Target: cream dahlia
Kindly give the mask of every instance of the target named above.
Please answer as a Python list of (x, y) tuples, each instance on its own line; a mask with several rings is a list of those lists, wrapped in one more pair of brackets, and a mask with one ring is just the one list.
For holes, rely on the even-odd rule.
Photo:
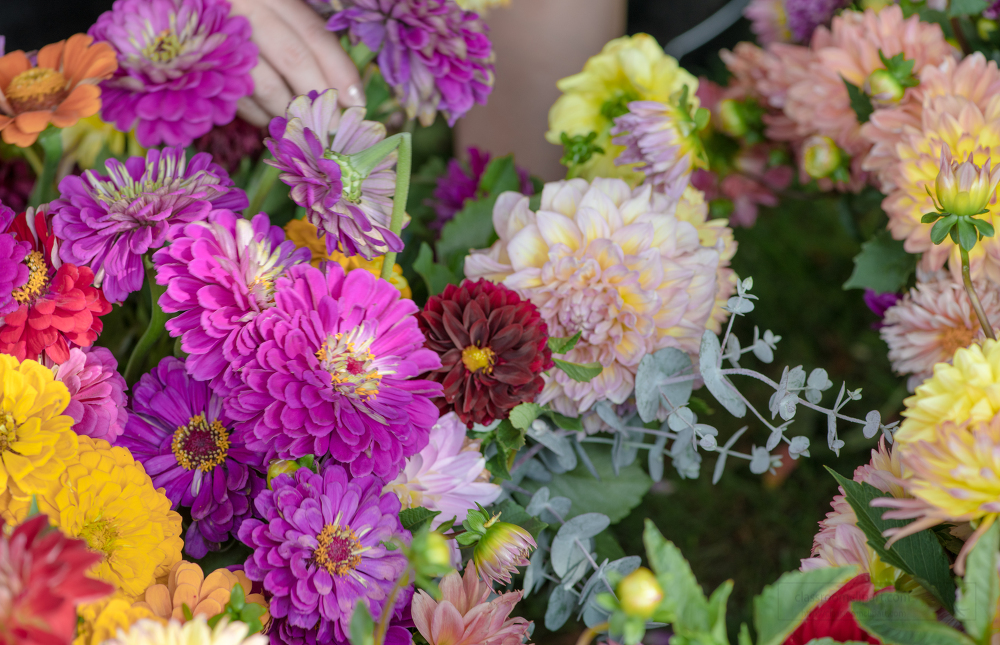
[(599, 178), (590, 183), (581, 179), (550, 183), (544, 187), (538, 212), (530, 211), (528, 198), (513, 192), (501, 195), (494, 208), (493, 223), (500, 239), (490, 248), (473, 252), (466, 260), (465, 273), (471, 279), (483, 277), (501, 283), (531, 300), (539, 309), (552, 337), (566, 337), (581, 332), (580, 343), (563, 358), (578, 363), (600, 362), (604, 370), (590, 382), (576, 382), (560, 371), (546, 377), (546, 385), (536, 402), (551, 403), (562, 414), (576, 416), (588, 410), (598, 400), (607, 399), (619, 405), (631, 394), (639, 361), (646, 354), (671, 346), (695, 355), (715, 302), (723, 244), (704, 246), (696, 226), (677, 217), (675, 205), (654, 197), (649, 184), (633, 190), (623, 181)]

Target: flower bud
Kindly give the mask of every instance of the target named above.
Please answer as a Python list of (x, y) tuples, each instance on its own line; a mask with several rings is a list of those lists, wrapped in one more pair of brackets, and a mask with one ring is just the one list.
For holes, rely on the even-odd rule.
[(987, 41), (991, 40), (992, 36), (998, 30), (998, 25), (997, 21), (982, 17), (977, 20), (976, 25), (977, 33), (981, 40)]
[(640, 567), (619, 582), (616, 591), (622, 610), (628, 615), (647, 619), (651, 617), (664, 597), (663, 590), (653, 573), (645, 567)]
[(726, 135), (737, 138), (745, 135), (748, 131), (749, 127), (745, 120), (742, 107), (739, 102), (733, 99), (725, 99), (720, 101), (717, 108), (718, 114), (719, 129)]
[(810, 177), (817, 179), (828, 177), (841, 165), (842, 157), (840, 149), (830, 137), (815, 135), (808, 138), (805, 142), (803, 156), (803, 165), (806, 172)]
[(991, 170), (990, 160), (987, 158), (985, 165), (981, 167), (975, 164), (971, 153), (967, 160), (961, 163), (956, 163), (942, 153), (940, 170), (935, 182), (936, 196), (942, 211), (960, 216), (969, 216), (978, 214), (993, 201), (1000, 176), (1000, 167)]
[(867, 92), (873, 101), (880, 105), (887, 105), (897, 103), (903, 96), (905, 88), (891, 71), (885, 69), (879, 69), (872, 72), (866, 81), (865, 86)]
[(527, 557), (537, 545), (531, 535), (524, 528), (508, 523), (496, 522), (494, 517), (486, 528), (485, 532), (476, 544), (473, 553), (473, 559), (479, 572), (485, 581), (492, 586), (492, 581), (501, 582), (505, 584), (511, 583), (511, 575), (516, 572), (518, 566), (525, 566), (529, 564)]
[(269, 490), (271, 487), (271, 483), (272, 479), (282, 474), (292, 474), (298, 470), (301, 466), (295, 461), (290, 461), (278, 459), (274, 459), (269, 464), (267, 472), (267, 483)]
[(432, 566), (451, 567), (451, 550), (448, 544), (448, 540), (441, 533), (434, 531), (427, 532), (426, 542), (423, 546), (423, 553), (425, 561)]

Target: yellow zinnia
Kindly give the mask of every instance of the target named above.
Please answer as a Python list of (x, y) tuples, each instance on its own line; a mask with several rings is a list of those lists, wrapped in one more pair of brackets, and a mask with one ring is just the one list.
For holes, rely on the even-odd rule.
[(0, 445), (0, 513), (10, 522), (11, 506), (28, 505), (31, 497), (52, 487), (77, 453), (77, 436), (72, 430), (73, 418), (62, 414), (71, 400), (66, 385), (54, 379), (53, 371), (32, 360), (18, 362), (15, 357), (0, 354)]
[[(310, 262), (311, 266), (318, 267), (324, 261), (333, 261), (337, 263), (347, 272), (356, 269), (365, 269), (380, 278), (383, 263), (383, 256), (378, 256), (369, 261), (360, 256), (354, 256), (348, 257), (337, 251), (327, 254), (325, 240), (318, 237), (316, 226), (304, 220), (294, 219), (284, 226), (287, 238), (300, 248), (308, 248), (312, 254)], [(412, 298), (411, 290), (399, 264), (395, 264), (389, 282), (399, 290), (403, 298)]]
[(100, 645), (117, 636), (119, 630), (128, 631), (138, 620), (147, 619), (164, 621), (156, 617), (148, 607), (134, 606), (126, 600), (117, 595), (101, 601), (79, 606), (77, 612), (78, 620), (77, 635), (72, 645)]
[(590, 58), (581, 72), (560, 80), (556, 85), (563, 93), (549, 111), (549, 130), (545, 136), (550, 143), (560, 144), (562, 132), (571, 137), (596, 133), (595, 144), (604, 150), (604, 154), (596, 154), (578, 169), (579, 176), (588, 179), (596, 177), (620, 177), (635, 186), (642, 181), (643, 175), (633, 170), (633, 166), (614, 166), (614, 160), (622, 151), (624, 147), (612, 144), (610, 132), (614, 118), (628, 112), (628, 103), (635, 101), (658, 101), (665, 104), (686, 86), (692, 101), (698, 86), (697, 79), (678, 65), (677, 60), (666, 54), (653, 37), (645, 33), (612, 40), (604, 46), (601, 53)]
[(109, 582), (119, 588), (123, 596), (133, 600), (160, 578), (165, 578), (173, 565), (181, 559), (181, 516), (171, 509), (171, 503), (161, 489), (157, 490), (141, 464), (136, 462), (128, 450), (122, 447), (112, 447), (107, 441), (81, 436), (79, 440), (79, 459), (68, 465), (57, 487), (38, 497), (39, 508), (49, 516), (51, 522), (68, 536), (86, 540), (90, 549), (105, 556), (88, 572), (91, 576)]
[(977, 344), (956, 350), (952, 364), (940, 363), (934, 366), (933, 375), (916, 388), (915, 394), (904, 401), (906, 408), (902, 415), (904, 419), (899, 429), (894, 436), (897, 441), (906, 442), (935, 439), (939, 425), (947, 421), (958, 423), (990, 421), (1000, 410), (1000, 343), (987, 339), (981, 346)]

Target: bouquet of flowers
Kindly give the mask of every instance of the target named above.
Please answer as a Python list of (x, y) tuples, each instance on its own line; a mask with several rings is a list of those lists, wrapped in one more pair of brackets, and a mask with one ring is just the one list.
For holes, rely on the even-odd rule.
[[(862, 8), (812, 0), (753, 0), (746, 10), (759, 42), (720, 52), (729, 74), (724, 84), (693, 76), (646, 34), (614, 39), (560, 86), (546, 138), (564, 147), (567, 179), (543, 184), (513, 162), (472, 148), (468, 164), (423, 155), (413, 136), (451, 125), (493, 90), (494, 56), (487, 28), (470, 0), (312, 0), (364, 75), (368, 106), (340, 109), (336, 89), (297, 96), (264, 132), (236, 118), (237, 101), (251, 94), (257, 54), (249, 24), (221, 0), (119, 0), (87, 32), (33, 52), (13, 51), (0, 56), (0, 609), (0, 644), (146, 645), (455, 644), (518, 645), (540, 636), (517, 606), (528, 595), (541, 599), (546, 634), (578, 621), (579, 643), (639, 644), (650, 630), (668, 629), (671, 644), (727, 645), (726, 608), (732, 581), (706, 596), (679, 550), (647, 519), (642, 556), (625, 553), (605, 530), (634, 510), (670, 463), (677, 478), (696, 479), (708, 458), (714, 484), (738, 461), (756, 475), (772, 474), (815, 450), (798, 410), (825, 418), (825, 451), (845, 447), (837, 429), (854, 425), (873, 443), (870, 462), (844, 478), (815, 539), (811, 557), (759, 594), (739, 645), (858, 643), (988, 645), (1000, 636), (1000, 360), (1000, 246), (994, 229), (1000, 168), (1000, 41), (996, 8), (983, 0), (873, 2)], [(849, 215), (873, 195), (885, 211), (845, 287), (866, 289), (894, 368), (914, 392), (896, 421), (857, 407), (862, 391), (834, 384), (823, 367), (770, 369), (780, 335), (734, 325), (757, 306), (751, 276), (736, 276), (734, 227), (752, 227), (760, 209), (786, 199), (839, 200)], [(713, 406), (748, 424), (727, 436), (707, 421)], [(765, 405), (739, 390), (747, 381), (773, 390)]]

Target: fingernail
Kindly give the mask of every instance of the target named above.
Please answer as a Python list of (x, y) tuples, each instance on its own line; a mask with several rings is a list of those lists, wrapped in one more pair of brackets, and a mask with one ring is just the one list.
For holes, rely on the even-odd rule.
[(353, 84), (344, 93), (342, 99), (342, 104), (346, 107), (365, 107), (366, 103), (366, 98), (363, 90), (360, 84)]

